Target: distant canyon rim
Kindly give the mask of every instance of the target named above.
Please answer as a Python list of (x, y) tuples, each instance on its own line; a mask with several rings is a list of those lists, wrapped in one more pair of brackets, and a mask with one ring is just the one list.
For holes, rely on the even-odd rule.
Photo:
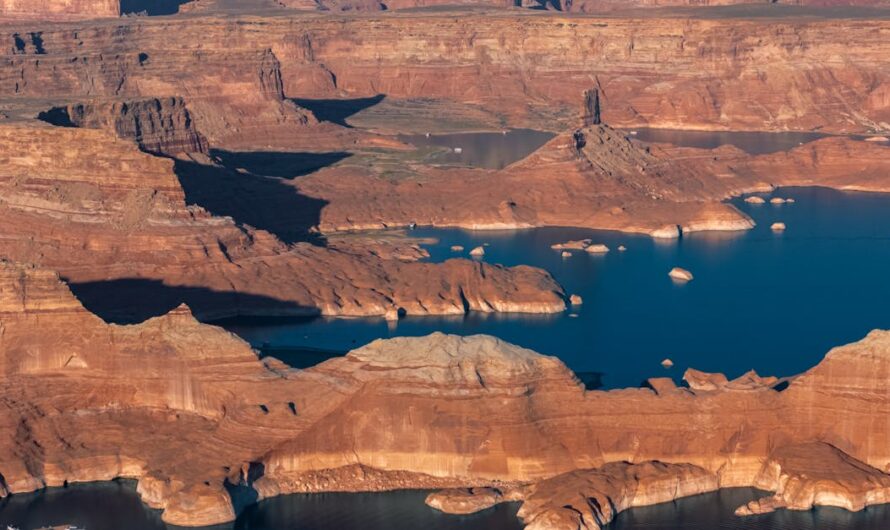
[[(601, 529), (621, 510), (732, 486), (756, 486), (775, 494), (737, 509), (739, 515), (826, 505), (857, 510), (890, 498), (890, 334), (876, 330), (859, 342), (837, 348), (805, 374), (780, 379), (749, 373), (736, 379), (689, 370), (682, 388), (669, 378), (650, 378), (642, 388), (589, 392), (560, 361), (484, 336), (463, 338), (445, 335), (378, 341), (306, 370), (258, 356), (243, 340), (203, 321), (233, 316), (382, 316), (463, 314), (469, 311), (551, 313), (565, 310), (569, 294), (544, 270), (460, 258), (432, 264), (416, 240), (368, 231), (419, 225), (489, 229), (565, 226), (611, 229), (670, 239), (701, 230), (745, 230), (754, 225), (726, 199), (794, 184), (890, 193), (890, 74), (890, 14), (886, 0), (803, 2), (801, 6), (682, 7), (687, 2), (559, 2), (453, 7), (430, 2), (279, 2), (211, 0), (164, 4), (164, 16), (117, 16), (128, 8), (115, 0), (0, 1), (0, 195), (0, 368), (1, 495), (84, 481), (135, 478), (141, 498), (172, 524), (198, 526), (233, 520), (239, 494), (255, 499), (293, 492), (441, 489), (427, 503), (446, 512), (468, 513), (507, 501), (522, 501), (520, 516), (529, 529)], [(557, 134), (540, 149), (500, 170), (435, 165), (397, 133), (498, 130), (525, 126)], [(731, 146), (705, 149), (641, 142), (626, 131), (641, 127), (726, 131), (819, 131), (829, 136), (772, 154), (750, 154)]]

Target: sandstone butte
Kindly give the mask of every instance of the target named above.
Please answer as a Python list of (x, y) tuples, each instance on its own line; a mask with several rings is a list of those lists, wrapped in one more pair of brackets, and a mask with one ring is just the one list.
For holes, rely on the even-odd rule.
[(828, 505), (855, 510), (889, 499), (890, 431), (885, 419), (890, 412), (890, 332), (875, 331), (856, 343), (834, 349), (813, 369), (791, 379), (762, 378), (751, 372), (737, 379), (689, 371), (689, 388), (678, 387), (668, 378), (651, 379), (649, 387), (589, 392), (560, 361), (486, 336), (461, 337), (434, 334), (427, 337), (380, 340), (309, 369), (291, 369), (273, 358), (259, 359), (246, 343), (220, 328), (197, 322), (185, 306), (137, 325), (109, 325), (83, 308), (54, 271), (6, 262), (0, 266), (0, 309), (2, 313), (0, 429), (0, 472), (3, 495), (75, 482), (127, 477), (138, 480), (137, 490), (146, 504), (162, 509), (165, 522), (201, 526), (233, 519), (236, 515), (226, 484), (236, 493), (254, 491), (262, 498), (290, 492), (375, 491), (405, 488), (445, 488), (428, 501), (434, 506), (461, 514), (505, 500), (522, 500), (520, 516), (531, 529), (599, 529), (620, 510), (731, 486), (757, 486), (775, 494), (738, 509), (740, 514)]

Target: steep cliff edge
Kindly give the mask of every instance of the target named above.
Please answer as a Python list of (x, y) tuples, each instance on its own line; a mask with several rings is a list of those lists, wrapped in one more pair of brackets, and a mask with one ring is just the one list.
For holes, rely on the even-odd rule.
[(119, 137), (134, 141), (139, 147), (148, 152), (171, 155), (182, 153), (209, 153), (209, 146), (207, 140), (196, 128), (185, 102), (179, 97), (118, 102), (104, 101), (93, 103), (72, 104), (65, 107), (56, 107), (40, 113), (39, 118), (54, 125), (113, 130)]
[[(220, 328), (199, 324), (185, 307), (135, 326), (108, 325), (84, 309), (51, 271), (5, 262), (0, 265), (0, 310), (3, 322), (0, 346), (0, 427), (11, 435), (0, 438), (0, 472), (10, 493), (73, 482), (128, 477), (139, 479), (138, 491), (147, 504), (164, 510), (163, 519), (174, 524), (201, 525), (231, 520), (236, 515), (224, 485), (255, 489), (262, 497), (295, 491), (375, 491), (400, 488), (479, 487), (469, 494), (485, 496), (478, 506), (511, 499), (523, 499), (521, 515), (532, 528), (598, 528), (622, 509), (729, 486), (752, 485), (777, 490), (777, 500), (755, 508), (828, 504), (855, 509), (882, 500), (890, 457), (886, 418), (887, 370), (890, 365), (890, 332), (872, 332), (865, 340), (831, 351), (823, 362), (778, 392), (772, 379), (742, 380), (695, 390), (660, 382), (649, 388), (588, 392), (561, 362), (486, 336), (462, 337), (442, 335), (381, 340), (307, 370), (292, 370), (272, 358), (260, 361), (245, 343)], [(806, 470), (819, 465), (818, 481)], [(466, 505), (439, 501), (438, 507)], [(829, 453), (836, 465), (823, 466)]]
[(117, 17), (121, 14), (120, 5), (120, 0), (0, 0), (0, 17), (6, 16), (39, 19), (67, 19), (113, 17)]

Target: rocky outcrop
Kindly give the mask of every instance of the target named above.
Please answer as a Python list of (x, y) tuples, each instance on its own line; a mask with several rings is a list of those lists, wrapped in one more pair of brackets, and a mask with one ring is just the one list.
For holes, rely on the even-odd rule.
[(888, 6), (887, 0), (756, 0), (635, 0), (628, 1), (609, 0), (566, 0), (560, 3), (562, 8), (567, 11), (581, 13), (597, 13), (615, 11), (631, 8), (639, 8), (685, 6), (715, 6), (788, 4), (788, 5), (824, 7), (835, 6)]
[(0, 5), (0, 17), (5, 16), (39, 19), (43, 20), (54, 19), (116, 17), (120, 16), (120, 0), (1, 0)]
[[(0, 168), (1, 214), (5, 257), (52, 268), (68, 279), (91, 308), (116, 321), (138, 321), (186, 302), (205, 319), (237, 315), (384, 315), (393, 308), (408, 314), (462, 314), (466, 311), (554, 312), (564, 309), (563, 292), (546, 272), (528, 267), (507, 268), (457, 259), (437, 264), (416, 261), (423, 255), (377, 242), (359, 244), (342, 242), (326, 248), (306, 243), (286, 245), (270, 234), (185, 204), (185, 196), (173, 168), (174, 161), (141, 153), (134, 144), (103, 130), (30, 124), (10, 124), (0, 127), (0, 142), (6, 155)], [(134, 299), (145, 301), (134, 307)]]
[(518, 514), (525, 524), (526, 530), (553, 530), (564, 529), (599, 530), (607, 525), (620, 512), (636, 506), (643, 506), (671, 501), (679, 498), (714, 491), (719, 487), (714, 474), (696, 466), (664, 464), (656, 462), (634, 464), (622, 463), (609, 463), (597, 470), (580, 470), (557, 476), (540, 482), (530, 487), (524, 497), (522, 506)]
[(73, 104), (66, 107), (57, 107), (41, 114), (41, 118), (55, 125), (107, 129), (116, 133), (119, 137), (133, 141), (144, 150), (153, 153), (172, 155), (180, 153), (209, 153), (208, 142), (201, 133), (197, 131), (185, 102), (180, 98), (169, 98), (115, 102), (107, 102)]
[(809, 510), (816, 506), (834, 506), (857, 512), (871, 505), (890, 502), (890, 475), (865, 464), (826, 443), (815, 442), (807, 444), (778, 448), (768, 459), (755, 480), (755, 487), (776, 492), (774, 496), (757, 499), (737, 509), (736, 515), (749, 515), (767, 513), (778, 509)]
[(679, 238), (682, 234), (708, 230), (744, 230), (753, 227), (752, 220), (724, 200), (730, 197), (783, 185), (818, 185), (844, 189), (883, 191), (890, 189), (890, 147), (848, 138), (824, 138), (784, 152), (753, 156), (726, 145), (712, 150), (643, 143), (603, 124), (562, 133), (525, 159), (499, 171), (482, 170), (418, 168), (423, 180), (395, 180), (364, 167), (346, 164), (317, 172), (294, 184), (304, 194), (327, 201), (319, 226), (326, 232), (370, 227), (407, 226), (410, 222), (438, 226), (518, 228), (536, 226), (574, 226), (644, 233), (660, 238)]
[[(754, 226), (749, 218), (730, 205), (718, 202), (733, 192), (732, 186), (747, 187), (754, 180), (747, 174), (731, 179), (714, 177), (729, 170), (717, 153), (701, 150), (678, 152), (643, 145), (606, 125), (595, 125), (559, 135), (527, 158), (500, 171), (456, 169), (423, 169), (425, 179), (420, 183), (413, 180), (394, 181), (364, 168), (347, 165), (326, 169), (294, 183), (302, 193), (327, 201), (320, 223), (321, 231), (349, 230), (362, 227), (407, 226), (410, 222), (438, 226), (517, 228), (535, 226), (579, 226), (647, 233), (657, 237), (679, 237), (680, 233), (701, 230), (741, 230)], [(745, 158), (739, 151), (731, 150), (723, 155), (734, 163)]]

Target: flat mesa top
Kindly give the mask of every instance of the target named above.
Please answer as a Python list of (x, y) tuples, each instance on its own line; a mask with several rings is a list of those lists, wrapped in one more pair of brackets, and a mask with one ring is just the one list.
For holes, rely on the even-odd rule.
[(288, 18), (375, 19), (462, 17), (497, 19), (535, 18), (545, 20), (569, 19), (574, 20), (683, 19), (718, 20), (728, 19), (743, 20), (777, 20), (793, 22), (842, 19), (879, 21), (890, 20), (890, 6), (840, 6), (820, 7), (777, 4), (747, 4), (720, 6), (690, 6), (638, 7), (591, 13), (574, 13), (516, 8), (499, 8), (483, 5), (442, 5), (401, 9), (392, 11), (342, 12), (303, 10), (270, 6), (260, 2), (238, 3), (224, 0), (221, 4), (196, 12), (162, 16), (145, 16), (125, 15), (119, 18), (73, 18), (62, 16), (50, 16), (40, 19), (19, 15), (0, 15), (0, 27), (39, 23), (46, 25), (88, 24), (92, 26), (104, 24), (168, 22), (220, 17), (246, 19)]

